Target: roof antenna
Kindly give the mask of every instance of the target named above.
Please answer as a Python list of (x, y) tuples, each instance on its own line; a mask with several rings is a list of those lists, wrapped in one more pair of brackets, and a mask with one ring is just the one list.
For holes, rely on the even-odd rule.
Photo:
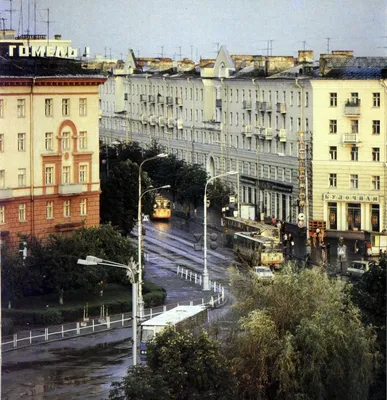
[(12, 4), (13, 0), (9, 0), (10, 4), (10, 8), (5, 10), (5, 11), (9, 12), (10, 16), (10, 30), (14, 29), (12, 27), (12, 17), (13, 11), (17, 11), (16, 10), (12, 8)]

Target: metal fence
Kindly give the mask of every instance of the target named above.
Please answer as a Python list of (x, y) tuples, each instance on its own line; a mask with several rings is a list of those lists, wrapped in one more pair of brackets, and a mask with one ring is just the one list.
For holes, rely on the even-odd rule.
[[(19, 332), (13, 335), (3, 337), (1, 351), (8, 351), (28, 346), (35, 345), (87, 335), (112, 329), (132, 326), (132, 313), (121, 313), (123, 314), (108, 315), (101, 317), (85, 318), (81, 321), (59, 325)], [(197, 305), (201, 304), (210, 307), (215, 307), (223, 305), (226, 301), (224, 287), (212, 280), (211, 285), (212, 293), (200, 299), (184, 301), (176, 304), (172, 304), (146, 309), (144, 313), (144, 319), (149, 319), (179, 305)], [(190, 281), (196, 284), (202, 285), (202, 276), (179, 266), (177, 268), (177, 276)]]

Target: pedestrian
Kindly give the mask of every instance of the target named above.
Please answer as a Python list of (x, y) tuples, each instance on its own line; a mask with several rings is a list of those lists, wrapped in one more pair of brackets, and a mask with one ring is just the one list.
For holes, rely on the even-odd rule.
[(326, 246), (323, 240), (320, 245), (321, 251), (321, 257), (322, 265), (325, 265), (326, 263)]
[(273, 226), (274, 225), (275, 226), (277, 221), (275, 216), (273, 214), (271, 221)]
[(284, 248), (286, 248), (288, 243), (288, 237), (287, 233), (284, 233), (283, 240), (283, 244)]
[(372, 256), (372, 247), (371, 243), (367, 240), (365, 242), (366, 255), (369, 256), (367, 257)]
[(291, 255), (293, 254), (294, 240), (292, 234), (290, 233), (288, 237), (289, 249), (289, 254)]
[(329, 242), (326, 244), (327, 259), (329, 263), (330, 259), (331, 254), (330, 251), (331, 246)]
[(356, 255), (359, 251), (358, 242), (356, 239), (354, 246), (354, 252)]

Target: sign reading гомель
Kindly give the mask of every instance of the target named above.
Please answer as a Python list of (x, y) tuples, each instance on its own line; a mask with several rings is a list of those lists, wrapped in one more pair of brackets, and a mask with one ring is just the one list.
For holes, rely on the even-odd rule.
[(375, 202), (375, 203), (379, 202), (379, 196), (375, 195), (367, 195), (345, 194), (338, 194), (324, 193), (323, 196), (323, 200), (327, 200), (332, 201), (332, 200), (341, 201), (370, 202)]
[[(14, 45), (9, 45), (9, 56), (11, 57), (15, 56), (24, 57), (47, 57), (70, 58), (74, 58), (78, 57), (78, 49), (70, 46), (65, 47), (63, 46), (36, 46)], [(90, 51), (88, 47), (85, 48), (84, 56), (88, 58)]]

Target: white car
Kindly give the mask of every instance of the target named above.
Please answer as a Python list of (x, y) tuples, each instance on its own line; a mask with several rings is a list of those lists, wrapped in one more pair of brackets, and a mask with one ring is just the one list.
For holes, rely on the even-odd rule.
[(256, 266), (255, 268), (254, 266), (254, 271), (257, 277), (265, 279), (272, 279), (274, 278), (274, 274), (273, 273), (269, 267), (261, 266)]
[(354, 277), (360, 278), (365, 272), (369, 270), (370, 266), (374, 264), (374, 262), (366, 261), (353, 261), (347, 269), (347, 274)]

